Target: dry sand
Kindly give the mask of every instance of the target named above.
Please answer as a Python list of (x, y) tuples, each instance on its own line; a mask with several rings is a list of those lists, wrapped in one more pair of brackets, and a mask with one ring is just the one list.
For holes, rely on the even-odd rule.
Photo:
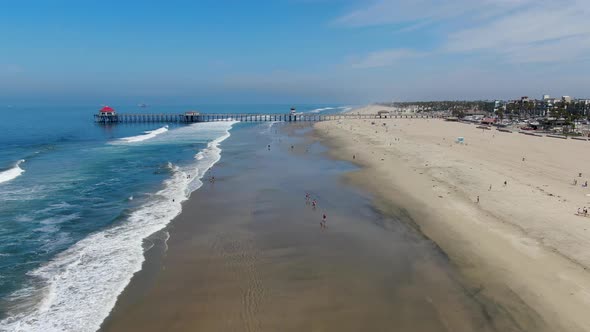
[[(351, 176), (354, 181), (377, 194), (381, 209), (409, 215), (421, 230), (441, 247), (463, 274), (471, 287), (506, 310), (523, 326), (531, 326), (531, 321), (542, 320), (548, 331), (590, 331), (590, 218), (575, 216), (577, 209), (585, 206), (590, 207), (590, 188), (580, 187), (590, 176), (590, 142), (527, 136), (515, 133), (504, 133), (494, 130), (484, 131), (472, 125), (429, 119), (381, 119), (377, 120), (349, 120), (317, 123), (316, 130), (332, 148), (334, 155), (341, 159), (352, 160), (364, 166), (363, 170)], [(353, 112), (375, 113), (388, 107), (370, 106)], [(465, 137), (465, 144), (454, 143), (458, 136)], [(578, 185), (572, 185), (575, 177)]]

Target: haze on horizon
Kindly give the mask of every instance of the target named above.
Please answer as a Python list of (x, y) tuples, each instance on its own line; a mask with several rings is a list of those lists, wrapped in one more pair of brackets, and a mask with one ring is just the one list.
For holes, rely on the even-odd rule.
[(292, 0), (236, 1), (222, 0), (150, 2), (138, 1), (56, 1), (4, 2), (0, 18), (0, 105), (27, 102), (111, 103), (119, 102), (230, 103), (358, 103), (382, 101), (515, 98), (521, 95), (539, 96), (544, 93), (590, 98), (590, 8), (586, 0), (372, 0)]

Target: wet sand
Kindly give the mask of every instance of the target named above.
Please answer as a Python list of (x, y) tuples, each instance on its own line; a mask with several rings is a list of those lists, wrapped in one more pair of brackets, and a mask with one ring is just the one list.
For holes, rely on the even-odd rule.
[[(210, 172), (217, 180), (203, 185), (184, 206), (182, 214), (164, 231), (153, 236), (145, 245), (154, 246), (148, 251), (144, 269), (136, 275), (119, 300), (109, 319), (103, 325), (102, 331), (499, 331), (522, 331), (505, 313), (506, 309), (484, 303), (475, 289), (465, 287), (444, 253), (412, 226), (413, 220), (389, 216), (375, 209), (372, 196), (342, 181), (344, 173), (356, 170), (352, 164), (327, 158), (325, 148), (304, 135), (306, 131), (291, 125), (275, 132), (258, 125), (233, 130), (231, 137), (222, 144), (222, 159)], [(319, 202), (315, 211), (304, 199), (307, 191)], [(323, 212), (328, 216), (327, 229), (321, 229), (320, 223)]]

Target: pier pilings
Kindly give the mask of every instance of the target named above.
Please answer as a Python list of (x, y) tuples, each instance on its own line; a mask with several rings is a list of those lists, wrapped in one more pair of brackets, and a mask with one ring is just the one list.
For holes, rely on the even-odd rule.
[(270, 121), (289, 122), (314, 122), (353, 119), (392, 119), (403, 118), (407, 119), (430, 118), (442, 118), (442, 116), (434, 115), (427, 115), (389, 114), (390, 115), (377, 114), (306, 114), (246, 113), (242, 114), (238, 113), (194, 113), (179, 114), (164, 113), (158, 114), (134, 114), (128, 113), (103, 115), (99, 114), (94, 115), (95, 121), (99, 123), (142, 122), (188, 123), (207, 122), (230, 121), (253, 122), (266, 122)]

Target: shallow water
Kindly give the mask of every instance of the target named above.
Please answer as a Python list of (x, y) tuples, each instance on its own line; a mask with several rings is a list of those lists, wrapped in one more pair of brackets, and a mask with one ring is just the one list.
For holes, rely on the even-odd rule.
[[(202, 184), (199, 179), (209, 167), (219, 160), (221, 151), (218, 145), (234, 124), (227, 122), (186, 125), (182, 124), (139, 123), (108, 126), (94, 124), (92, 116), (97, 107), (15, 107), (6, 111), (5, 121), (0, 122), (0, 272), (0, 331), (95, 331), (109, 312), (132, 275), (141, 268), (143, 260), (143, 239), (162, 228), (180, 212), (182, 201)], [(204, 112), (285, 112), (289, 106), (246, 106), (217, 105), (200, 108)], [(139, 110), (134, 107), (116, 107), (123, 112), (182, 112), (193, 107), (153, 107)], [(300, 110), (312, 110), (320, 106), (308, 105)]]
[[(104, 331), (483, 331), (495, 330), (492, 317), (465, 291), (445, 256), (435, 245), (407, 224), (379, 213), (373, 208), (371, 196), (341, 182), (342, 174), (355, 169), (351, 164), (326, 158), (324, 147), (303, 137), (306, 128), (255, 126), (237, 131), (223, 144), (224, 157), (210, 172), (217, 180), (213, 183), (207, 183), (186, 202), (182, 214), (164, 231), (170, 236), (167, 242), (155, 240), (156, 246), (149, 253), (146, 268), (135, 277), (120, 299), (112, 315), (103, 327)], [(310, 193), (318, 207), (306, 203), (305, 193)], [(320, 227), (323, 213), (327, 215), (327, 228)]]

